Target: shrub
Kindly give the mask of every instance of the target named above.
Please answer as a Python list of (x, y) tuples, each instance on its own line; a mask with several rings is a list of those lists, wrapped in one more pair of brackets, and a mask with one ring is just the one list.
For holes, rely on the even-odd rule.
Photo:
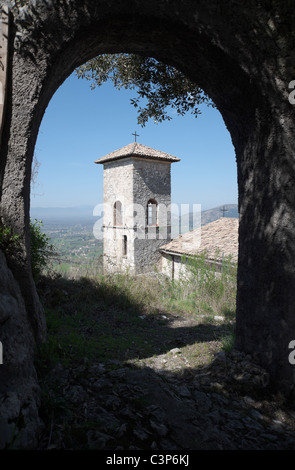
[(221, 271), (216, 271), (219, 252), (216, 252), (215, 261), (209, 263), (206, 258), (206, 253), (194, 256), (182, 256), (182, 262), (185, 267), (178, 280), (172, 281), (170, 299), (174, 300), (176, 305), (185, 311), (207, 314), (210, 313), (224, 316), (229, 320), (234, 319), (236, 302), (236, 286), (237, 280), (236, 269), (236, 264), (232, 262), (231, 257), (224, 257)]
[(0, 247), (4, 252), (8, 254), (14, 251), (17, 245), (19, 238), (19, 236), (13, 233), (12, 229), (0, 223)]
[(52, 257), (57, 255), (55, 248), (51, 243), (50, 238), (46, 234), (41, 231), (41, 227), (43, 226), (42, 222), (35, 219), (34, 222), (30, 221), (31, 247), (31, 263), (33, 276), (35, 281), (39, 281), (38, 280), (43, 270), (46, 268), (49, 261)]

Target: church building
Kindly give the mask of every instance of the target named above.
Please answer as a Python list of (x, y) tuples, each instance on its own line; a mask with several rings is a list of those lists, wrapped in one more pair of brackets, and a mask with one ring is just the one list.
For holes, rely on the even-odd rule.
[(138, 274), (153, 270), (159, 263), (161, 256), (160, 247), (167, 244), (171, 239), (171, 163), (181, 161), (176, 157), (135, 142), (112, 152), (98, 159), (95, 163), (103, 165), (103, 226), (104, 272), (115, 272), (128, 271), (133, 274)]

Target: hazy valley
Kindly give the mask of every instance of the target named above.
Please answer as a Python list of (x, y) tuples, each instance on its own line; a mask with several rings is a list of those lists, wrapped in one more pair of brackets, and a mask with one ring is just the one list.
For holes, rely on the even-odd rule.
[[(103, 250), (102, 233), (93, 230), (95, 225), (101, 228), (102, 224), (102, 219), (92, 215), (93, 211), (92, 207), (84, 206), (86, 207), (60, 208), (31, 208), (31, 218), (42, 222), (42, 229), (51, 240), (57, 251), (57, 255), (52, 261), (51, 269), (52, 268), (64, 275), (72, 276), (78, 273), (100, 272), (102, 265), (102, 256)], [(219, 218), (224, 214), (225, 217), (238, 217), (238, 206), (234, 204), (229, 204), (201, 212), (201, 224), (203, 225), (213, 221)], [(177, 215), (172, 214), (172, 237), (174, 238), (180, 233), (185, 233), (193, 228), (193, 222), (197, 221), (199, 217), (194, 217), (193, 213), (182, 215), (181, 224)], [(99, 240), (96, 234), (100, 234)]]

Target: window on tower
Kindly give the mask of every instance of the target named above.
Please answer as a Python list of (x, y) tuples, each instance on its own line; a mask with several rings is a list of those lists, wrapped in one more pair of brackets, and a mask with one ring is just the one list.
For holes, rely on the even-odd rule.
[(150, 199), (147, 204), (147, 225), (157, 225), (157, 204), (156, 200), (152, 199)]
[(123, 222), (123, 211), (122, 204), (120, 201), (116, 201), (114, 205), (114, 211), (113, 216), (114, 222), (114, 226), (121, 226)]
[(126, 257), (127, 255), (127, 237), (125, 234), (123, 237), (123, 256)]

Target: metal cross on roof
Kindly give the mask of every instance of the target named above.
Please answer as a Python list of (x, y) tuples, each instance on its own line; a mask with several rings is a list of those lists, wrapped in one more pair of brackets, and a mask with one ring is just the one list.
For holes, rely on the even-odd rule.
[(220, 209), (223, 213), (223, 217), (224, 217), (224, 213), (229, 210), (224, 206)]
[(136, 141), (136, 137), (140, 136), (136, 133), (136, 130), (135, 133), (133, 133), (131, 134), (135, 136), (135, 143)]

